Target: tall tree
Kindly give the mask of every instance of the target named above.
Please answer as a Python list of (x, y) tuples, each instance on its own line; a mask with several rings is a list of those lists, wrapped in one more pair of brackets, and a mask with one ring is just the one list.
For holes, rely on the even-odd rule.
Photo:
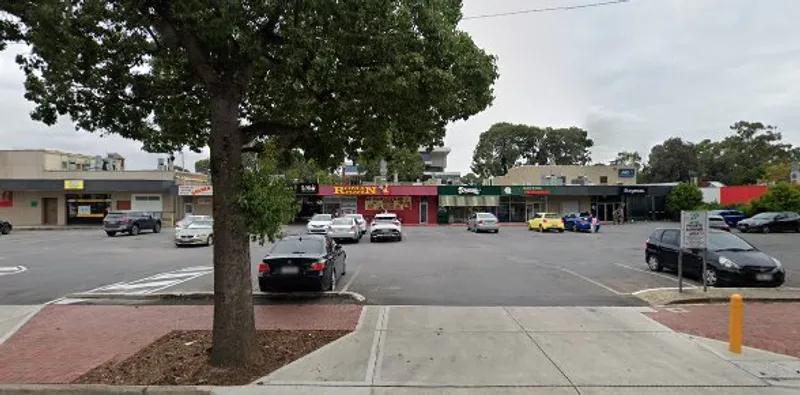
[[(384, 156), (387, 164), (387, 171), (386, 178), (391, 179), (396, 173), (400, 182), (412, 182), (423, 179), (424, 174), (425, 164), (420, 153), (416, 150), (404, 148), (395, 150), (390, 152)], [(380, 176), (380, 166), (381, 158), (376, 157), (371, 159), (366, 158), (359, 162), (359, 171), (365, 171), (366, 179), (372, 179), (377, 176)]]
[(209, 158), (206, 158), (198, 160), (194, 163), (194, 171), (198, 173), (206, 173), (206, 174), (210, 172), (210, 160)]
[(475, 174), (473, 173), (467, 173), (466, 175), (462, 176), (460, 180), (462, 184), (469, 185), (479, 185), (482, 183), (482, 179)]
[(720, 155), (718, 161), (726, 166), (726, 173), (722, 176), (722, 182), (732, 185), (743, 185), (756, 183), (763, 178), (768, 165), (777, 162), (788, 162), (792, 155), (792, 146), (782, 142), (782, 136), (775, 126), (765, 125), (759, 122), (740, 121), (729, 127), (735, 133), (717, 143)]
[(471, 168), (473, 172), (483, 178), (505, 175), (511, 167), (519, 164), (521, 158), (519, 134), (527, 127), (524, 125), (518, 125), (507, 123), (496, 123), (480, 135), (479, 140), (473, 154), (473, 162)]
[(618, 153), (616, 158), (609, 163), (610, 165), (621, 166), (626, 166), (631, 167), (636, 169), (637, 173), (641, 171), (642, 167), (642, 159), (639, 153), (635, 151), (631, 152), (626, 151), (622, 151)]
[(651, 151), (645, 173), (645, 179), (649, 182), (663, 182), (688, 181), (698, 173), (698, 167), (697, 148), (693, 143), (685, 142), (679, 138), (669, 138), (661, 144), (654, 146)]
[(562, 128), (541, 128), (534, 126), (506, 123), (497, 123), (481, 134), (479, 141), (473, 154), (472, 171), (482, 177), (505, 175), (511, 167), (522, 164), (535, 165), (584, 165), (590, 163), (591, 159), (589, 150), (593, 145), (593, 141), (589, 139), (586, 131), (576, 127)]
[(264, 0), (260, 1), (52, 0), (32, 1), (0, 0), (0, 9), (8, 16), (0, 26), (3, 42), (22, 42), (33, 49), (16, 58), (26, 76), (26, 98), (36, 103), (31, 118), (53, 126), (61, 115), (69, 116), (80, 130), (111, 133), (142, 142), (150, 152), (175, 152), (185, 147), (197, 151), (209, 145), (211, 174), (214, 180), (215, 247), (213, 252), (215, 300), (211, 362), (218, 367), (238, 367), (252, 361), (255, 354), (249, 236), (251, 231), (274, 238), (280, 216), (253, 219), (249, 207), (265, 208), (281, 202), (262, 203), (265, 193), (242, 188), (249, 180), (243, 164), (243, 151), (254, 150), (265, 140), (300, 149), (323, 166), (332, 166), (362, 151), (381, 151), (387, 146), (414, 148), (441, 143), (448, 122), (465, 119), (487, 107), (492, 102), (492, 85), (497, 77), (495, 59), (476, 46), (467, 34), (457, 29), (461, 16), (461, 1), (420, 2), (409, 0), (360, 2)]
[(672, 189), (667, 197), (666, 206), (667, 215), (676, 220), (680, 218), (681, 211), (686, 210), (694, 210), (701, 206), (703, 202), (702, 198), (703, 198), (702, 192), (697, 185), (689, 183), (681, 183)]

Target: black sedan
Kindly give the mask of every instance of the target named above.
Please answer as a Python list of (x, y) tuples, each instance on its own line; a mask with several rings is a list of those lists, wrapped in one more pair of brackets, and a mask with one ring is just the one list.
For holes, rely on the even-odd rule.
[(7, 220), (3, 219), (0, 219), (0, 234), (6, 235), (10, 233), (11, 232), (13, 227), (11, 223)]
[(334, 291), (339, 277), (345, 275), (346, 269), (346, 254), (342, 247), (327, 235), (298, 235), (285, 237), (275, 243), (270, 251), (263, 259), (258, 268), (259, 289), (263, 292), (283, 291), (292, 290), (311, 290)]
[(737, 229), (742, 232), (762, 232), (764, 233), (789, 231), (800, 232), (800, 215), (792, 212), (764, 212), (756, 215), (750, 218), (742, 220), (737, 223)]
[[(780, 262), (776, 259), (767, 255), (737, 236), (724, 231), (710, 230), (708, 237), (708, 243), (706, 277), (707, 284), (711, 286), (737, 285), (742, 286), (755, 286), (776, 287), (784, 284), (786, 273)], [(678, 263), (680, 236), (680, 229), (656, 229), (646, 241), (645, 259), (651, 271), (661, 271), (665, 268), (677, 271)], [(686, 275), (701, 279), (703, 252), (683, 251), (683, 271)]]

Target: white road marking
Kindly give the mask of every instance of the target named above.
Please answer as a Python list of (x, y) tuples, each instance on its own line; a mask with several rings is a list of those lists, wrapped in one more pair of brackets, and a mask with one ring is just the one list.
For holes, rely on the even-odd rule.
[(351, 276), (345, 284), (343, 288), (342, 287), (341, 292), (346, 292), (348, 289), (360, 272), (364, 264), (360, 264), (356, 270)]
[(191, 267), (158, 274), (141, 279), (127, 282), (120, 282), (86, 291), (81, 293), (102, 294), (106, 293), (139, 295), (155, 293), (162, 290), (197, 278), (213, 272), (213, 267), (207, 266), (201, 267)]
[[(661, 291), (668, 291), (672, 290), (677, 291), (679, 287), (661, 287), (657, 288), (652, 288), (639, 290), (631, 293), (631, 295), (637, 296), (645, 293)], [(687, 285), (683, 287), (685, 288), (683, 289), (698, 289), (699, 287), (692, 285)]]
[(552, 267), (565, 272), (573, 275), (579, 278), (596, 285), (600, 287), (610, 291), (618, 295), (630, 295), (630, 293), (621, 292), (599, 282), (570, 270), (562, 267), (552, 266)]
[[(613, 263), (614, 265), (631, 270), (637, 271), (648, 274), (664, 278), (672, 281), (678, 284), (678, 278), (670, 276), (665, 274), (642, 269), (627, 265), (618, 263)], [(688, 281), (684, 277), (684, 282)]]
[(24, 266), (15, 266), (11, 267), (0, 267), (0, 276), (16, 274), (21, 273), (27, 271), (27, 268)]

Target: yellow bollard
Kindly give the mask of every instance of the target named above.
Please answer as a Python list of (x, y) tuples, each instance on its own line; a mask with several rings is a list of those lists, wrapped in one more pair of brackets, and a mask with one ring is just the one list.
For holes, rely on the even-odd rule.
[(739, 294), (732, 294), (730, 300), (729, 334), (729, 351), (737, 354), (741, 354), (742, 346), (743, 318), (743, 297)]

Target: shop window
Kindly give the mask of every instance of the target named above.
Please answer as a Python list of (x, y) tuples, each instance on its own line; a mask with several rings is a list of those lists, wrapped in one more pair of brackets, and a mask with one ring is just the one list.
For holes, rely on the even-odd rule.
[(602, 185), (608, 184), (608, 177), (606, 176), (600, 176), (600, 184), (604, 184)]

